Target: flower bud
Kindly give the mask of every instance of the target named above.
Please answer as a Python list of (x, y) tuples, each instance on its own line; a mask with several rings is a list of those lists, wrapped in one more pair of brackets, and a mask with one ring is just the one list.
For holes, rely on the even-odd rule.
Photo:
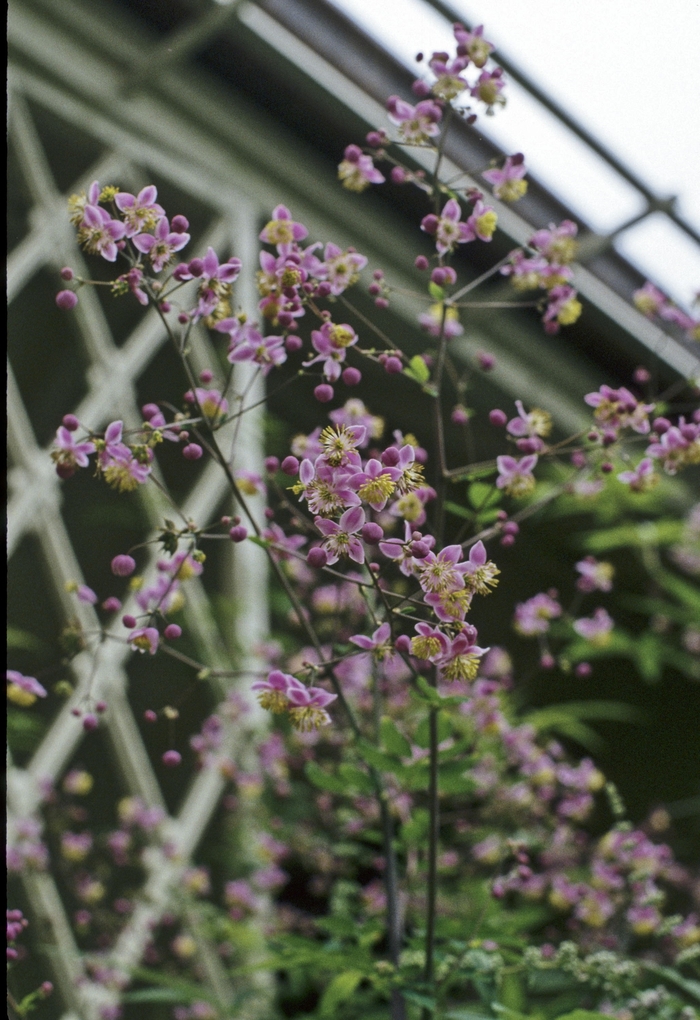
[(407, 635), (403, 634), (398, 636), (395, 642), (395, 647), (397, 652), (405, 654), (410, 653), (410, 639)]
[(437, 216), (434, 214), (428, 214), (421, 220), (421, 229), (429, 234), (435, 234), (437, 230), (439, 221)]
[(325, 403), (331, 401), (334, 395), (334, 391), (332, 386), (325, 383), (323, 383), (315, 387), (314, 392), (315, 398), (320, 402)]
[(398, 185), (405, 183), (407, 176), (406, 171), (402, 167), (398, 166), (394, 166), (391, 171), (390, 175), (392, 182)]
[(82, 722), (83, 728), (86, 732), (91, 732), (97, 729), (99, 725), (99, 722), (96, 716), (90, 713), (85, 715)]
[(159, 309), (164, 313), (170, 312), (172, 307), (170, 303), (166, 301), (159, 302)]
[(480, 368), (484, 371), (490, 371), (495, 367), (496, 361), (495, 357), (490, 353), (483, 351), (477, 351), (476, 357)]
[(187, 325), (190, 320), (189, 316), (186, 312), (182, 312), (178, 314), (177, 320), (180, 325)]
[(129, 614), (125, 614), (122, 619), (122, 622), (125, 627), (132, 629), (136, 627), (137, 621), (133, 615)]
[(465, 425), (469, 420), (469, 416), (465, 408), (458, 404), (451, 412), (451, 421), (457, 425)]
[(517, 535), (520, 529), (518, 524), (514, 521), (507, 521), (503, 526), (503, 533), (510, 535)]
[(671, 422), (667, 419), (663, 417), (658, 417), (653, 420), (652, 425), (654, 431), (659, 435), (665, 434), (671, 426)]
[(634, 382), (639, 385), (643, 385), (649, 382), (651, 378), (650, 372), (644, 366), (639, 366), (634, 370), (633, 377)]
[(489, 412), (489, 419), (491, 424), (498, 427), (502, 427), (506, 425), (508, 419), (506, 413), (499, 409), (494, 409)]
[(39, 990), (42, 998), (47, 998), (52, 994), (54, 987), (51, 981), (44, 981), (41, 985)]
[(426, 98), (430, 93), (430, 85), (422, 79), (416, 79), (412, 84), (411, 89), (414, 94), (415, 95), (420, 98)]
[(592, 667), (590, 663), (586, 662), (581, 662), (576, 666), (575, 671), (575, 676), (583, 678), (590, 676), (592, 672)]
[(203, 274), (204, 268), (204, 261), (200, 258), (193, 258), (188, 264), (189, 273), (194, 277), (199, 277)]
[(345, 384), (349, 386), (355, 386), (361, 381), (362, 377), (360, 370), (354, 367), (350, 366), (343, 371), (342, 375), (342, 379)]
[(427, 557), (430, 551), (430, 547), (423, 540), (413, 541), (410, 548), (412, 556), (416, 559), (423, 559)]
[(233, 542), (238, 543), (244, 541), (248, 535), (247, 529), (242, 525), (238, 525), (230, 529), (229, 536)]
[(280, 464), (279, 459), (275, 456), (272, 456), (265, 458), (265, 467), (266, 471), (270, 474), (274, 474), (279, 470)]
[(301, 349), (303, 345), (301, 338), (297, 336), (288, 336), (285, 341), (285, 346), (286, 350), (290, 353), (294, 353)]
[(136, 562), (133, 557), (127, 554), (121, 554), (114, 557), (111, 563), (111, 570), (114, 575), (122, 577), (128, 577), (136, 570)]
[(67, 414), (62, 418), (62, 423), (65, 428), (72, 432), (77, 430), (79, 427), (79, 422), (76, 416), (71, 414)]
[(586, 466), (587, 459), (584, 453), (580, 450), (575, 450), (571, 455), (570, 460), (573, 466), (580, 469)]
[(429, 261), (424, 255), (420, 255), (416, 257), (414, 263), (415, 267), (420, 270), (423, 271), (427, 270), (429, 266)]
[(153, 724), (157, 722), (158, 717), (156, 712), (152, 709), (148, 709), (144, 711), (144, 720), (149, 723)]
[(212, 382), (214, 375), (211, 369), (203, 369), (199, 374), (199, 378), (202, 383), (206, 385)]
[(379, 297), (375, 299), (375, 306), (383, 310), (389, 308), (389, 302), (387, 298), (383, 297)]
[(366, 139), (367, 145), (373, 148), (379, 148), (384, 144), (385, 136), (384, 131), (371, 131), (367, 134)]
[(322, 281), (317, 288), (317, 295), (320, 297), (326, 297), (330, 295), (331, 291), (331, 284), (327, 281)]
[(361, 534), (364, 541), (370, 544), (375, 544), (383, 538), (384, 534), (383, 529), (376, 523), (372, 522), (368, 522), (361, 528)]
[(195, 443), (190, 443), (182, 449), (182, 456), (191, 461), (199, 460), (203, 454), (203, 450), (201, 446)]
[(325, 566), (327, 561), (327, 555), (324, 549), (321, 546), (310, 549), (306, 557), (307, 563), (311, 566), (319, 569)]
[(63, 280), (69, 282), (74, 279), (75, 274), (72, 268), (68, 267), (63, 267), (60, 271), (60, 275)]
[(432, 282), (441, 287), (448, 285), (453, 285), (456, 281), (456, 272), (452, 267), (444, 266), (438, 266), (432, 271), (431, 278)]
[(402, 370), (402, 363), (400, 359), (392, 355), (387, 358), (384, 367), (386, 372), (390, 374), (399, 374)]
[(165, 628), (164, 633), (164, 638), (171, 640), (175, 640), (179, 638), (182, 634), (182, 630), (180, 626), (176, 624), (172, 623)]
[(515, 539), (514, 535), (510, 534), (504, 534), (500, 541), (500, 545), (504, 547), (510, 547), (515, 544)]
[(122, 605), (120, 600), (114, 596), (110, 596), (102, 602), (102, 609), (106, 612), (117, 612), (121, 609)]
[(181, 214), (177, 214), (172, 218), (171, 225), (172, 231), (180, 233), (188, 230), (189, 224), (188, 218)]
[(535, 437), (527, 437), (516, 440), (517, 449), (527, 454), (537, 453), (540, 448), (540, 444)]
[(283, 472), (291, 477), (296, 475), (299, 470), (299, 461), (294, 455), (290, 455), (285, 457), (280, 466)]
[(359, 146), (353, 144), (349, 144), (344, 151), (344, 159), (351, 163), (358, 163), (362, 155), (362, 151)]
[(548, 653), (546, 653), (541, 656), (540, 660), (540, 664), (541, 668), (549, 670), (555, 667), (555, 661), (552, 655)]
[(62, 290), (56, 294), (55, 303), (61, 310), (69, 311), (76, 307), (78, 300), (77, 295), (72, 290)]
[(175, 750), (167, 750), (162, 756), (162, 761), (165, 766), (171, 768), (176, 767), (180, 764), (182, 759), (180, 753)]
[(608, 474), (614, 470), (614, 466), (611, 462), (607, 461), (601, 464), (600, 468), (603, 473)]

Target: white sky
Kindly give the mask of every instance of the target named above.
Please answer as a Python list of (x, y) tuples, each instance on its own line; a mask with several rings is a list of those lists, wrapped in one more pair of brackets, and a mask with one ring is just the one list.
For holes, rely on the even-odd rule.
[[(700, 230), (700, 0), (584, 0), (452, 0), (452, 6), (474, 24), (484, 23), (487, 37), (661, 196), (678, 195), (680, 213)], [(642, 197), (512, 81), (507, 84), (508, 106), (492, 117), (480, 116), (478, 127), (508, 152), (523, 151), (534, 175), (600, 232), (610, 231), (642, 209)], [(700, 287), (700, 252), (694, 242), (661, 213), (625, 233), (617, 243), (618, 249), (686, 308)], [(417, 50), (455, 49), (449, 24), (421, 0), (332, 0), (413, 69)]]

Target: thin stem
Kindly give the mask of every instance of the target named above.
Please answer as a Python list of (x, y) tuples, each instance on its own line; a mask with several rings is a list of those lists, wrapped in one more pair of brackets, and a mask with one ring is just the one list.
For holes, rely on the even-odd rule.
[(500, 268), (508, 262), (510, 258), (510, 253), (503, 258), (488, 270), (474, 280), (467, 284), (449, 298), (450, 303), (454, 303), (460, 298), (478, 287), (482, 283), (500, 270)]
[[(429, 801), (429, 832), (426, 923), (424, 980), (429, 987), (432, 983), (434, 976), (434, 960), (437, 884), (437, 861), (439, 830), (438, 763), (438, 708), (430, 708), (429, 713), (429, 739), (430, 765), (428, 797)], [(432, 1011), (425, 1006), (422, 1013), (423, 1020), (429, 1020)]]

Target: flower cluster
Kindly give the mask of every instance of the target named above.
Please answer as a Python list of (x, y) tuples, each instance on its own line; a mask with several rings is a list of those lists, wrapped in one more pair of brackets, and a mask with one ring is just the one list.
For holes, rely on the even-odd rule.
[(658, 317), (662, 320), (678, 326), (686, 335), (688, 339), (700, 341), (700, 319), (694, 318), (675, 305), (656, 287), (651, 282), (646, 282), (643, 287), (635, 292), (633, 296), (634, 303), (641, 313), (651, 319)]
[(537, 231), (528, 242), (530, 254), (519, 248), (513, 252), (508, 263), (502, 267), (501, 273), (510, 277), (513, 287), (518, 291), (541, 289), (546, 291), (546, 302), (543, 317), (546, 332), (556, 334), (562, 326), (573, 324), (580, 316), (582, 308), (572, 283), (574, 275), (570, 265), (576, 257), (577, 247), (576, 237), (578, 229), (575, 223), (565, 219), (559, 226), (552, 224), (548, 228)]

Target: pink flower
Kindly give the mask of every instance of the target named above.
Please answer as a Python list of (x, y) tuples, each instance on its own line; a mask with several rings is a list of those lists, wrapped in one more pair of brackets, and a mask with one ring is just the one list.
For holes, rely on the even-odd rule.
[(429, 61), (429, 65), (437, 79), (432, 86), (431, 90), (435, 96), (448, 102), (460, 95), (468, 86), (467, 80), (461, 77), (461, 73), (467, 66), (470, 58), (463, 56), (458, 56), (450, 62), (447, 52), (435, 52)]
[(287, 359), (283, 336), (268, 336), (264, 338), (253, 328), (249, 328), (245, 339), (236, 346), (231, 347), (227, 356), (230, 363), (238, 363), (251, 361), (259, 365), (264, 376), (267, 376), (273, 367), (283, 364)]
[(278, 714), (287, 710), (289, 704), (288, 691), (291, 683), (296, 679), (291, 675), (275, 669), (269, 675), (267, 681), (256, 681), (251, 686), (252, 690), (258, 692), (258, 701), (263, 708)]
[(363, 153), (357, 145), (348, 145), (344, 152), (344, 158), (338, 166), (338, 177), (346, 189), (358, 193), (363, 191), (371, 184), (379, 184), (384, 182), (385, 178), (374, 165), (372, 157)]
[(160, 638), (158, 630), (152, 627), (142, 627), (133, 630), (128, 636), (127, 640), (130, 646), (136, 651), (144, 652), (148, 651), (152, 655), (156, 654)]
[(577, 581), (577, 589), (589, 593), (596, 590), (607, 592), (612, 590), (612, 579), (614, 572), (614, 568), (611, 563), (598, 561), (592, 556), (588, 556), (574, 565), (581, 576)]
[(539, 449), (543, 449), (544, 445), (539, 438), (548, 436), (552, 427), (552, 419), (549, 413), (538, 408), (534, 409), (529, 413), (525, 412), (522, 401), (516, 399), (515, 403), (518, 411), (518, 417), (510, 420), (507, 425), (507, 432), (517, 437), (526, 437), (538, 439)]
[(112, 262), (116, 261), (118, 251), (116, 242), (125, 236), (126, 228), (122, 222), (112, 218), (106, 210), (95, 204), (87, 204), (84, 209), (83, 216), (78, 229), (78, 240), (90, 254), (99, 254), (106, 260)]
[(131, 239), (137, 250), (147, 255), (155, 272), (160, 272), (171, 259), (175, 253), (185, 247), (190, 239), (190, 234), (185, 232), (171, 232), (169, 222), (166, 217), (162, 217), (158, 222), (155, 228), (154, 234), (145, 233), (137, 234)]
[(373, 633), (371, 638), (365, 635), (360, 634), (351, 636), (349, 640), (358, 647), (366, 651), (371, 651), (376, 659), (382, 660), (392, 653), (392, 648), (389, 642), (391, 631), (390, 623), (386, 622), (378, 627)]
[(259, 239), (272, 245), (276, 245), (281, 254), (289, 252), (294, 242), (304, 239), (308, 234), (308, 230), (303, 225), (292, 220), (290, 211), (283, 205), (279, 205), (273, 209), (272, 218), (261, 231)]
[(483, 25), (477, 27), (471, 32), (467, 31), (461, 26), (455, 26), (454, 31), (455, 38), (458, 44), (457, 51), (458, 55), (469, 57), (476, 67), (481, 68), (486, 64), (489, 56), (494, 49), (494, 45), (483, 38)]
[(482, 71), (474, 87), (470, 88), (470, 94), (485, 103), (489, 110), (492, 110), (495, 105), (505, 105), (505, 97), (501, 94), (505, 86), (502, 69), (498, 67), (491, 72)]
[(625, 484), (629, 485), (631, 490), (635, 492), (647, 492), (658, 484), (659, 478), (655, 473), (653, 461), (647, 457), (642, 460), (634, 470), (623, 472), (617, 475), (618, 480)]
[(639, 311), (648, 318), (652, 318), (666, 308), (669, 299), (656, 287), (651, 282), (647, 281), (642, 288), (634, 292), (633, 297), (633, 302)]
[(421, 225), (422, 231), (436, 236), (436, 249), (439, 254), (443, 255), (453, 250), (456, 245), (473, 240), (475, 235), (473, 229), (465, 222), (460, 221), (461, 211), (459, 203), (456, 199), (449, 199), (443, 208), (440, 217), (431, 214), (423, 218)]
[(389, 97), (386, 105), (389, 112), (389, 120), (399, 127), (399, 134), (402, 140), (409, 144), (420, 145), (439, 134), (439, 122), (442, 117), (442, 111), (439, 105), (430, 99), (422, 100), (415, 107), (394, 95)]
[(357, 471), (351, 476), (350, 483), (351, 487), (356, 490), (361, 500), (368, 503), (376, 512), (384, 509), (389, 497), (395, 489), (397, 481), (401, 478), (402, 472), (399, 468), (387, 467), (378, 460), (372, 458), (367, 461), (364, 471)]
[(597, 608), (594, 613), (593, 617), (577, 619), (573, 624), (574, 631), (594, 645), (602, 647), (608, 644), (611, 639), (614, 622), (604, 608)]
[(34, 677), (26, 676), (15, 670), (6, 670), (7, 696), (10, 701), (22, 707), (27, 707), (33, 704), (37, 698), (45, 698), (48, 692)]
[(490, 648), (481, 648), (475, 644), (477, 633), (475, 628), (466, 624), (464, 628), (454, 638), (448, 639), (449, 643), (448, 647), (437, 661), (442, 678), (449, 682), (461, 681), (466, 682), (474, 680), (477, 674), (481, 657), (488, 652)]
[(577, 291), (567, 284), (560, 284), (549, 290), (547, 307), (542, 318), (546, 331), (551, 334), (556, 334), (562, 325), (570, 325), (577, 321), (582, 311), (582, 306), (577, 297)]
[[(404, 527), (405, 537), (403, 541), (397, 538), (392, 538), (379, 542), (380, 551), (387, 557), (397, 562), (400, 570), (405, 576), (412, 576), (420, 566), (421, 560), (414, 555), (413, 525), (405, 520)], [(420, 543), (429, 552), (435, 544), (434, 536), (421, 536)], [(418, 551), (424, 552), (423, 548)]]
[(119, 192), (114, 196), (114, 201), (118, 209), (122, 212), (126, 228), (125, 237), (130, 238), (144, 230), (153, 230), (159, 219), (165, 215), (165, 211), (155, 200), (157, 196), (157, 190), (155, 186), (151, 185), (142, 189), (137, 196), (124, 192)]
[(469, 241), (479, 239), (485, 242), (490, 242), (495, 231), (497, 223), (497, 215), (492, 207), (486, 205), (480, 198), (475, 204), (473, 211), (466, 222), (467, 229), (463, 241)]
[[(318, 267), (316, 274), (319, 279), (327, 281), (330, 285), (330, 293), (335, 296), (339, 296), (350, 286), (357, 282), (360, 272), (367, 264), (367, 258), (356, 251), (344, 251), (335, 244), (328, 242), (324, 250), (324, 261)], [(352, 327), (345, 326), (346, 330)]]
[(598, 392), (586, 394), (584, 398), (585, 402), (596, 409), (594, 415), (596, 421), (607, 428), (616, 430), (626, 427), (630, 427), (639, 434), (647, 434), (650, 430), (648, 414), (654, 410), (655, 405), (639, 403), (632, 393), (624, 387), (615, 389), (603, 384)]
[(517, 632), (528, 637), (546, 633), (549, 629), (550, 621), (562, 615), (562, 608), (558, 602), (546, 593), (541, 593), (523, 603), (519, 603), (516, 607), (514, 621), (514, 626)]
[(87, 467), (89, 463), (88, 456), (95, 452), (96, 447), (92, 441), (78, 441), (74, 433), (61, 425), (57, 430), (55, 442), (56, 450), (52, 451), (52, 458), (56, 464), (57, 472), (65, 478), (74, 472), (77, 467)]
[(470, 569), (467, 561), (460, 562), (462, 554), (462, 546), (454, 544), (444, 547), (437, 555), (430, 551), (426, 557), (420, 562), (418, 573), (421, 586), (424, 592), (442, 594), (464, 588), (464, 574)]
[(496, 481), (497, 488), (504, 489), (507, 494), (517, 497), (529, 495), (535, 489), (535, 480), (532, 472), (537, 463), (538, 458), (536, 454), (525, 456), (519, 461), (509, 456), (501, 456), (497, 458), (498, 477)]
[(436, 662), (446, 655), (451, 646), (449, 638), (440, 630), (426, 623), (416, 623), (415, 629), (418, 635), (411, 639), (411, 654), (417, 658), (426, 661)]
[(507, 157), (502, 169), (494, 168), (483, 173), (482, 177), (492, 185), (495, 197), (508, 202), (518, 201), (527, 192), (527, 183), (524, 179), (526, 172), (523, 155), (519, 153), (514, 156)]
[(578, 230), (577, 226), (573, 221), (565, 220), (558, 225), (550, 224), (548, 228), (537, 231), (529, 240), (529, 245), (542, 254), (551, 262), (557, 265), (566, 265), (574, 260), (577, 250), (577, 244), (575, 240)]
[(313, 348), (318, 352), (317, 356), (309, 361), (303, 363), (304, 367), (309, 367), (318, 362), (323, 362), (323, 371), (325, 376), (330, 382), (334, 382), (340, 377), (341, 365), (345, 360), (347, 348), (357, 344), (358, 337), (353, 328), (347, 324), (336, 324), (326, 321), (319, 330), (313, 330), (311, 335)]
[(305, 732), (330, 724), (331, 720), (325, 708), (335, 700), (337, 696), (317, 687), (307, 687), (293, 677), (293, 683), (289, 684), (287, 692), (290, 707), (289, 714), (295, 728)]
[(418, 321), (428, 334), (435, 337), (439, 337), (441, 332), (448, 340), (461, 335), (464, 330), (459, 321), (457, 308), (448, 306), (443, 317), (443, 307), (440, 303), (430, 307), (429, 312), (421, 313), (418, 317)]
[(327, 555), (327, 563), (331, 565), (337, 562), (340, 556), (347, 556), (355, 562), (360, 564), (364, 563), (364, 548), (360, 540), (356, 536), (361, 529), (365, 522), (365, 511), (359, 506), (352, 506), (344, 512), (338, 523), (319, 517), (315, 518), (315, 525), (324, 537), (323, 547)]

